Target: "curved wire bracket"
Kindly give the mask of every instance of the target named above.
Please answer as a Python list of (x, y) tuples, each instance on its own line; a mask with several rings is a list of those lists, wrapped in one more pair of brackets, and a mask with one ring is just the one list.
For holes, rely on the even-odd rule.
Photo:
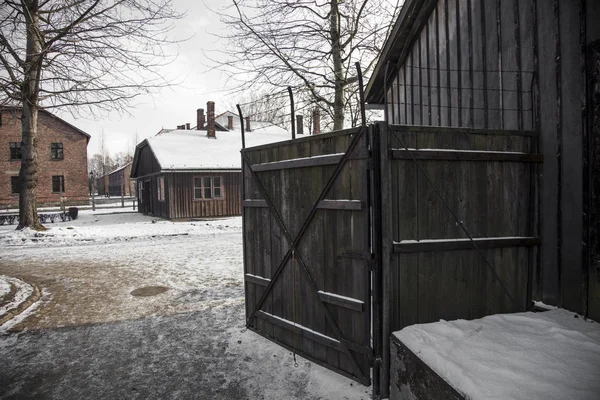
[(288, 86), (287, 88), (290, 99), (291, 109), (291, 123), (292, 139), (296, 139), (295, 120), (294, 101), (293, 94), (291, 86)]
[(362, 126), (366, 126), (366, 119), (365, 104), (364, 97), (363, 78), (361, 69), (360, 64), (361, 63), (357, 62), (355, 64), (356, 67), (359, 86), (359, 97), (361, 113), (361, 124)]
[(242, 143), (242, 149), (245, 149), (245, 136), (244, 123), (243, 116), (241, 108), (239, 104), (236, 105), (237, 108), (240, 120), (241, 133)]

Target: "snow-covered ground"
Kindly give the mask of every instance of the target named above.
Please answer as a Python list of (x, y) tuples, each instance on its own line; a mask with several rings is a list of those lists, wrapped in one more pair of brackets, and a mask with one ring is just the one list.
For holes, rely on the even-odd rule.
[[(43, 232), (16, 232), (14, 226), (0, 226), (0, 275), (20, 278), (41, 288), (42, 298), (24, 318), (11, 325), (11, 332), (0, 326), (0, 398), (46, 397), (55, 398), (251, 398), (368, 399), (372, 390), (303, 359), (295, 368), (290, 352), (245, 329), (241, 227), (241, 218), (172, 223), (130, 212), (107, 214), (107, 210), (83, 210), (77, 220), (46, 225), (50, 230)], [(163, 286), (169, 289), (164, 293), (147, 297), (132, 296), (131, 291), (148, 286)]]
[(600, 399), (600, 324), (580, 317), (563, 309), (554, 309), (546, 312), (496, 315), (472, 321), (458, 320), (410, 326), (394, 333), (397, 338), (445, 380), (468, 399), (557, 399)]

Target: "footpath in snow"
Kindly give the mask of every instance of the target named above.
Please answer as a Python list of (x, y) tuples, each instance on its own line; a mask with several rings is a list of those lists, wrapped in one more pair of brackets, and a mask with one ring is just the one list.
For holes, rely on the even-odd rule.
[(555, 309), (547, 312), (494, 315), (471, 321), (461, 320), (440, 322), (410, 326), (394, 334), (403, 344), (467, 399), (542, 399), (546, 400), (583, 399), (595, 400), (600, 398), (600, 324), (580, 317), (563, 309)]

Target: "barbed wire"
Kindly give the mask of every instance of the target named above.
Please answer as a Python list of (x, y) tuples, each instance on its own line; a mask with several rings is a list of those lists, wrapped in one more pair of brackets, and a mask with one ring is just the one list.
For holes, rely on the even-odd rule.
[(437, 89), (458, 90), (489, 91), (502, 92), (509, 92), (514, 93), (512, 92), (528, 94), (533, 92), (530, 90), (524, 90), (500, 88), (481, 88), (467, 87), (447, 86), (428, 85), (416, 84), (415, 85), (409, 84), (393, 84), (393, 86), (399, 87), (397, 86), (409, 87), (418, 89), (419, 88), (433, 88)]
[(425, 70), (433, 71), (456, 72), (460, 72), (467, 73), (471, 72), (484, 73), (513, 73), (518, 74), (520, 73), (525, 74), (525, 73), (529, 74), (533, 74), (536, 72), (532, 70), (531, 71), (527, 70), (504, 70), (484, 69), (486, 70), (478, 69), (457, 69), (449, 68), (449, 69), (433, 67), (426, 67), (406, 64), (404, 65), (408, 70), (408, 68)]

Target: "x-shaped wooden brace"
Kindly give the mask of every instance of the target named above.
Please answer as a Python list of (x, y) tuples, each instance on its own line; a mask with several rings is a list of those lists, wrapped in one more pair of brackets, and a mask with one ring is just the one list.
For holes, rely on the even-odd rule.
[(357, 144), (368, 129), (366, 126), (362, 126), (352, 139), (346, 151), (337, 165), (332, 175), (327, 182), (298, 233), (295, 239), (290, 235), (281, 216), (273, 204), (257, 174), (252, 168), (250, 161), (244, 151), (242, 151), (242, 156), (246, 165), (256, 182), (260, 192), (267, 204), (269, 208), (274, 214), (277, 222), (284, 234), (290, 245), (288, 250), (272, 277), (257, 305), (250, 316), (247, 321), (246, 326), (249, 327), (254, 319), (258, 310), (260, 309), (281, 273), (284, 267), (291, 257), (293, 252), (295, 257), (302, 269), (313, 292), (317, 297), (318, 303), (325, 314), (327, 320), (331, 325), (344, 353), (348, 356), (352, 365), (361, 381), (366, 384), (370, 384), (370, 379), (363, 374), (354, 356), (351, 352), (340, 330), (327, 307), (317, 294), (319, 290), (302, 257), (296, 248), (297, 245), (305, 233), (317, 212), (317, 206), (325, 197), (339, 175), (346, 162), (350, 157)]

